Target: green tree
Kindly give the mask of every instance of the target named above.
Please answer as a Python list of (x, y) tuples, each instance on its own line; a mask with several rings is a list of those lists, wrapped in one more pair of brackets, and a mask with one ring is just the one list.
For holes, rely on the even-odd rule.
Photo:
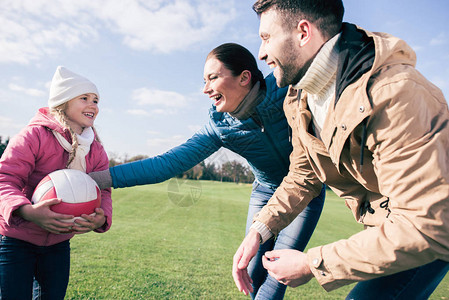
[(243, 183), (250, 183), (254, 180), (254, 176), (251, 171), (249, 167), (242, 164), (235, 160), (233, 161), (229, 161), (222, 164), (220, 172), (221, 181), (233, 182), (238, 183), (242, 182)]
[(9, 141), (9, 138), (7, 139), (3, 142), (1, 135), (0, 138), (0, 157), (1, 157), (7, 146)]
[(220, 176), (219, 171), (214, 163), (205, 163), (204, 161), (200, 163), (202, 165), (203, 169), (203, 173), (201, 178), (199, 179), (206, 180), (220, 180)]

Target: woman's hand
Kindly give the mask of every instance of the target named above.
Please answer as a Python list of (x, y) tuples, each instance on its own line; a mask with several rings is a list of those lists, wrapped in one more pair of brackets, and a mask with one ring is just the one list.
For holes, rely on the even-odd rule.
[(99, 208), (96, 208), (94, 213), (90, 215), (85, 214), (81, 215), (81, 218), (75, 220), (75, 225), (72, 229), (73, 233), (78, 234), (86, 233), (94, 230), (99, 228), (103, 226), (106, 220), (103, 209)]
[(75, 217), (72, 215), (67, 215), (54, 212), (50, 210), (50, 206), (61, 203), (61, 199), (54, 198), (54, 199), (43, 200), (36, 204), (27, 204), (20, 207), (14, 211), (14, 214), (21, 217), (26, 220), (32, 222), (36, 224), (42, 228), (52, 233), (57, 234), (64, 234), (71, 233), (71, 229), (74, 223), (69, 221)]
[(252, 282), (253, 282), (249, 274), (247, 268), (250, 261), (257, 253), (259, 249), (260, 245), (260, 234), (254, 229), (250, 229), (250, 230), (242, 242), (240, 246), (236, 252), (233, 259), (233, 265), (232, 274), (236, 285), (239, 291), (247, 295), (253, 292)]

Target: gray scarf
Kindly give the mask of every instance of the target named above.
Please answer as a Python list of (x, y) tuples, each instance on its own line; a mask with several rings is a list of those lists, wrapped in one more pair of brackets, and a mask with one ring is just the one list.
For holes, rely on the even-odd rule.
[(260, 82), (258, 81), (244, 98), (238, 106), (234, 111), (229, 113), (231, 116), (240, 120), (245, 120), (255, 113), (255, 109), (258, 104), (265, 98), (265, 91), (260, 89)]

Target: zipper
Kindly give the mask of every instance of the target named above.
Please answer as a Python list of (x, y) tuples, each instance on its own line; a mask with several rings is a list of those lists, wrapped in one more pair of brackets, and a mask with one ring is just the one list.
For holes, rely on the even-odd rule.
[(254, 122), (261, 128), (261, 132), (264, 133), (265, 131), (265, 130), (264, 126), (262, 122), (259, 118), (259, 115), (255, 113), (254, 113), (250, 116)]

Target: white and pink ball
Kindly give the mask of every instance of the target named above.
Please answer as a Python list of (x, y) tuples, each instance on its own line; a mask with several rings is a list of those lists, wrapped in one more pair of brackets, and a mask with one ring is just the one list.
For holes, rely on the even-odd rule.
[(95, 213), (95, 208), (100, 207), (101, 201), (101, 193), (99, 188), (95, 181), (88, 175), (81, 171), (73, 169), (61, 169), (53, 172), (44, 177), (37, 186), (32, 196), (31, 202), (35, 204), (43, 200), (58, 198), (63, 199), (60, 203), (50, 207), (51, 210), (58, 213), (72, 215), (78, 217), (84, 214), (89, 215)]

